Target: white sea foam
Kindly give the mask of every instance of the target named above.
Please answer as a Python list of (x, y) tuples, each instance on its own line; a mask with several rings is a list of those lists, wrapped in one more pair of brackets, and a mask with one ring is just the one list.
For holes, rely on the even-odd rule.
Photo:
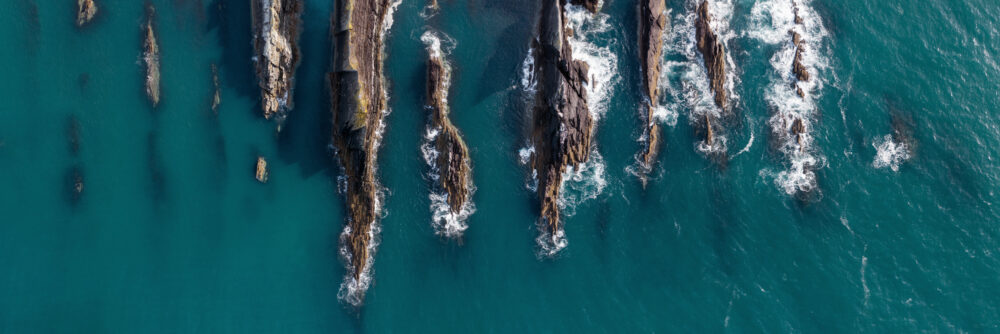
[(564, 229), (561, 228), (554, 234), (548, 231), (548, 227), (540, 225), (539, 228), (541, 232), (536, 239), (536, 243), (540, 246), (538, 257), (552, 257), (559, 253), (563, 249), (568, 246), (568, 241), (566, 238)]
[[(432, 218), (432, 225), (436, 234), (449, 238), (460, 237), (468, 227), (466, 222), (468, 217), (475, 212), (475, 204), (470, 200), (466, 201), (459, 210), (454, 210), (448, 202), (449, 194), (442, 190), (439, 186), (435, 186), (429, 195)], [(441, 153), (436, 150), (435, 142), (442, 129), (429, 121), (421, 149), (424, 158), (429, 167), (427, 175), (433, 184), (438, 185), (440, 181), (440, 168), (437, 164), (437, 159)], [(448, 36), (427, 31), (420, 37), (427, 47), (429, 54), (434, 57), (443, 57), (454, 48), (455, 41)], [(444, 66), (443, 80), (444, 90), (442, 94), (447, 109), (447, 97), (451, 71), (450, 65), (446, 60), (442, 59)], [(475, 188), (470, 177), (466, 182), (469, 198), (474, 193)], [(442, 49), (442, 35), (445, 42)]]
[[(618, 43), (614, 38), (613, 26), (609, 23), (610, 15), (603, 13), (592, 14), (583, 7), (575, 5), (567, 5), (565, 10), (566, 18), (566, 26), (574, 32), (568, 39), (573, 50), (572, 55), (574, 59), (587, 63), (590, 77), (585, 85), (588, 96), (587, 100), (590, 112), (596, 123), (604, 116), (614, 87), (620, 80), (617, 54), (613, 52), (611, 47)], [(594, 42), (599, 39), (610, 41), (604, 46), (599, 46)]]
[[(706, 115), (713, 119), (717, 119), (723, 116), (723, 111), (715, 103), (703, 59), (697, 48), (695, 24), (697, 20), (696, 9), (701, 0), (687, 0), (683, 13), (674, 16), (671, 21), (672, 25), (671, 33), (665, 39), (664, 54), (666, 59), (677, 59), (664, 62), (660, 80), (660, 89), (667, 92), (671, 97), (673, 102), (665, 105), (670, 110), (687, 109), (689, 122), (693, 124), (702, 124)], [(733, 0), (709, 1), (710, 25), (725, 47), (729, 48), (730, 42), (737, 34), (728, 26), (732, 16)], [(727, 105), (732, 106), (741, 99), (735, 89), (739, 82), (739, 69), (727, 51), (726, 56), (726, 81), (724, 85), (728, 96)], [(697, 151), (705, 153), (722, 153), (727, 150), (725, 136), (715, 130), (714, 143), (710, 145), (704, 141), (695, 145)], [(677, 76), (679, 80), (670, 80), (672, 76)]]
[[(364, 267), (358, 279), (353, 276), (355, 269), (352, 263), (352, 257), (347, 240), (351, 233), (350, 220), (340, 235), (340, 244), (339, 253), (345, 264), (346, 272), (344, 280), (340, 286), (337, 294), (339, 299), (356, 307), (363, 303), (365, 294), (372, 283), (372, 268), (377, 247), (380, 242), (380, 233), (381, 229), (380, 220), (383, 216), (382, 204), (385, 194), (385, 190), (376, 180), (373, 204), (376, 217), (370, 226), (367, 236), (369, 240), (367, 247), (367, 255), (364, 261)], [(393, 23), (393, 15), (397, 7), (401, 4), (402, 0), (396, 0), (388, 7), (380, 34), (383, 40), (378, 52), (384, 52), (384, 39)], [(382, 117), (375, 131), (375, 136), (372, 151), (377, 152), (380, 146), (386, 126), (385, 119), (391, 111), (387, 106), (380, 111)], [(388, 107), (388, 85), (382, 76), (383, 88), (382, 97)], [(348, 178), (342, 167), (341, 174), (344, 179), (338, 178), (338, 183), (343, 182), (345, 192)], [(377, 176), (377, 163), (370, 167)]]
[(898, 171), (901, 164), (911, 157), (910, 149), (906, 143), (894, 141), (892, 135), (886, 135), (874, 140), (873, 144), (877, 152), (874, 160), (872, 164), (874, 168), (889, 168), (893, 171)]
[[(676, 125), (679, 115), (677, 111), (676, 105), (672, 106), (666, 105), (663, 100), (666, 94), (658, 94), (658, 101), (650, 101), (652, 116), (653, 120), (672, 127)], [(665, 8), (663, 13), (665, 18), (667, 18), (667, 28), (661, 31), (661, 39), (663, 43), (661, 46), (661, 57), (660, 61), (661, 69), (657, 90), (661, 91), (668, 85), (663, 82), (668, 79), (669, 73), (665, 73), (670, 69), (664, 56), (668, 54), (670, 46), (670, 38), (671, 30), (669, 26), (671, 25), (670, 19), (672, 10)]]
[(529, 94), (534, 94), (537, 90), (537, 79), (535, 73), (535, 49), (532, 45), (529, 49), (525, 58), (522, 63), (520, 81), (522, 89)]
[[(828, 36), (821, 19), (811, 6), (811, 0), (766, 0), (755, 4), (751, 10), (750, 27), (746, 35), (763, 43), (780, 47), (770, 58), (772, 70), (769, 86), (764, 97), (775, 111), (768, 123), (779, 150), (785, 158), (785, 170), (777, 173), (774, 179), (777, 186), (788, 195), (809, 192), (817, 188), (815, 170), (825, 165), (825, 159), (813, 146), (815, 139), (813, 135), (817, 106), (815, 101), (824, 84), (822, 73), (828, 70), (829, 62), (825, 45)], [(799, 34), (801, 38), (802, 57), (801, 62), (811, 76), (808, 81), (798, 81), (793, 66), (796, 51), (791, 32)], [(801, 124), (801, 133), (796, 136), (793, 129), (797, 123)], [(795, 22), (795, 7), (802, 20), (801, 24)], [(799, 96), (797, 90), (801, 90), (804, 96)]]
[(575, 215), (575, 210), (577, 206), (589, 200), (597, 198), (609, 184), (606, 178), (606, 165), (602, 157), (596, 150), (592, 150), (590, 157), (587, 161), (577, 166), (570, 166), (563, 174), (563, 182), (560, 187), (560, 196), (558, 204), (564, 216), (569, 217)]

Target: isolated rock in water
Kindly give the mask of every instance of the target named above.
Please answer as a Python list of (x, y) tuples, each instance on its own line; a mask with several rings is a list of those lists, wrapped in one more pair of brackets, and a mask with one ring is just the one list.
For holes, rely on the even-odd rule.
[(78, 4), (77, 21), (77, 26), (82, 26), (87, 23), (91, 21), (96, 14), (98, 9), (96, 4), (94, 0), (77, 0)]
[(386, 106), (386, 93), (383, 87), (383, 35), (393, 0), (343, 0), (337, 2), (332, 23), (334, 50), (331, 72), (328, 77), (331, 88), (333, 123), (332, 141), (344, 174), (343, 188), (347, 206), (347, 226), (340, 240), (346, 250), (342, 252), (348, 263), (349, 278), (345, 283), (348, 287), (348, 301), (356, 305), (361, 303), (370, 278), (365, 275), (370, 268), (375, 235), (375, 226), (379, 208), (378, 187), (375, 176), (377, 151), (381, 137), (380, 129)]
[(535, 59), (535, 76), (538, 80), (538, 88), (533, 111), (531, 140), (535, 149), (531, 165), (537, 174), (538, 182), (537, 191), (541, 206), (541, 221), (554, 238), (561, 228), (558, 201), (564, 173), (567, 168), (585, 162), (589, 157), (592, 125), (593, 121), (587, 103), (588, 65), (582, 61), (573, 59), (571, 45), (567, 39), (563, 3), (559, 0), (545, 0), (542, 5)]
[(570, 0), (572, 4), (582, 6), (592, 13), (598, 12), (600, 4), (600, 0)]
[(435, 54), (430, 54), (427, 65), (427, 93), (428, 99), (427, 103), (431, 112), (431, 125), (440, 131), (433, 141), (438, 154), (436, 164), (440, 178), (439, 186), (443, 189), (448, 196), (448, 204), (452, 213), (459, 214), (468, 200), (469, 190), (470, 169), (468, 148), (462, 139), (457, 129), (451, 122), (448, 116), (448, 108), (445, 97), (448, 89), (447, 69), (441, 57)]
[(659, 125), (654, 118), (654, 108), (658, 100), (659, 77), (661, 72), (661, 66), (663, 40), (662, 36), (667, 26), (667, 19), (665, 13), (665, 0), (640, 0), (639, 33), (639, 54), (644, 76), (644, 86), (646, 95), (649, 100), (646, 107), (646, 114), (644, 134), (647, 139), (642, 156), (643, 167), (647, 169), (651, 168), (657, 154), (659, 143)]
[(79, 165), (71, 167), (69, 171), (68, 170), (67, 180), (69, 188), (69, 199), (71, 203), (75, 205), (79, 202), (83, 195), (85, 189), (84, 180), (82, 169)]
[(146, 93), (156, 108), (160, 100), (160, 52), (154, 27), (155, 8), (150, 3), (147, 8), (147, 18), (145, 26), (144, 57), (143, 57), (146, 68)]
[(262, 183), (266, 183), (269, 178), (269, 172), (267, 162), (264, 157), (258, 156), (256, 165), (256, 169), (255, 176), (256, 180)]
[(726, 110), (727, 94), (725, 87), (726, 78), (725, 65), (725, 49), (718, 37), (712, 30), (710, 25), (711, 19), (708, 9), (708, 0), (703, 0), (697, 9), (696, 33), (697, 47), (703, 57), (707, 72), (711, 88), (714, 94), (714, 101), (719, 108)]
[(67, 135), (69, 139), (69, 147), (71, 155), (76, 156), (79, 154), (80, 146), (80, 125), (78, 119), (74, 116), (70, 116), (67, 127)]
[(438, 0), (429, 0), (429, 6), (432, 8), (439, 8)]
[(221, 103), (221, 98), (220, 85), (218, 73), (218, 68), (214, 63), (211, 66), (214, 91), (211, 108), (214, 114), (218, 115), (218, 108)]
[(254, 46), (254, 56), (261, 95), (261, 103), (265, 118), (277, 117), (279, 124), (293, 105), (292, 97), (295, 71), (299, 63), (300, 57), (298, 44), (301, 22), (300, 16), (303, 8), (302, 0), (251, 0), (251, 6), (253, 22)]

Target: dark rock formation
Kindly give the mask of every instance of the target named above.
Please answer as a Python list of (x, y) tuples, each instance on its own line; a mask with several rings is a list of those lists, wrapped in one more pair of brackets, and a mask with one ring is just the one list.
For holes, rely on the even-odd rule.
[(798, 146), (800, 151), (804, 150), (804, 147), (802, 145), (802, 136), (805, 131), (805, 127), (801, 118), (795, 118), (792, 124), (791, 130), (791, 134), (796, 137), (796, 143)]
[(697, 47), (702, 54), (716, 105), (723, 110), (726, 110), (727, 94), (725, 87), (726, 78), (725, 65), (725, 49), (718, 37), (712, 30), (710, 25), (711, 19), (708, 9), (708, 0), (703, 0), (697, 9), (696, 33)]
[(639, 31), (639, 53), (644, 79), (644, 89), (648, 99), (644, 133), (647, 141), (641, 156), (643, 167), (647, 169), (651, 168), (657, 154), (659, 143), (659, 125), (654, 119), (654, 107), (658, 100), (658, 90), (661, 67), (662, 50), (663, 42), (662, 35), (667, 27), (667, 19), (664, 12), (665, 8), (665, 0), (640, 0)]
[(569, 0), (573, 4), (582, 6), (592, 13), (596, 13), (599, 10), (600, 0)]
[(431, 112), (430, 121), (433, 127), (437, 128), (440, 132), (434, 139), (435, 148), (439, 152), (436, 164), (440, 177), (438, 186), (448, 195), (448, 204), (452, 213), (457, 214), (461, 211), (467, 201), (469, 193), (468, 181), (470, 177), (470, 167), (468, 159), (468, 149), (457, 129), (451, 122), (448, 116), (448, 106), (446, 105), (447, 81), (448, 70), (440, 56), (432, 53), (428, 59), (427, 68), (427, 104)]
[(369, 247), (373, 240), (372, 229), (378, 216), (377, 207), (378, 193), (375, 175), (377, 150), (380, 137), (379, 129), (386, 106), (386, 94), (383, 88), (383, 28), (392, 0), (343, 0), (337, 2), (332, 21), (332, 32), (334, 43), (332, 69), (328, 76), (330, 86), (333, 118), (333, 143), (346, 178), (347, 231), (340, 240), (347, 250), (348, 271), (355, 281), (361, 281), (363, 275), (369, 268)]
[(564, 170), (568, 167), (583, 163), (589, 158), (592, 124), (592, 120), (587, 103), (587, 93), (584, 86), (589, 80), (587, 63), (572, 58), (572, 49), (567, 39), (563, 4), (562, 0), (545, 0), (542, 5), (535, 59), (535, 75), (538, 80), (538, 87), (533, 114), (531, 139), (536, 151), (531, 164), (538, 177), (538, 196), (541, 203), (541, 222), (554, 237), (560, 229), (560, 215), (557, 203)]
[(96, 4), (94, 0), (77, 0), (78, 4), (77, 19), (77, 26), (82, 26), (92, 20), (96, 14), (98, 9)]
[[(810, 75), (806, 67), (802, 64), (803, 50), (805, 46), (801, 39), (800, 35), (796, 32), (790, 31), (792, 38), (793, 43), (796, 50), (793, 62), (793, 71), (798, 81), (807, 81), (810, 79)], [(801, 96), (804, 94), (798, 94)]]
[(261, 102), (264, 116), (268, 119), (277, 116), (278, 122), (282, 121), (285, 115), (293, 106), (293, 99), (294, 75), (300, 59), (298, 42), (303, 4), (301, 0), (251, 0), (251, 7), (253, 20), (254, 48), (254, 56), (261, 95)]
[[(727, 92), (725, 88), (726, 77), (725, 66), (725, 50), (724, 46), (712, 29), (710, 25), (711, 19), (708, 9), (708, 0), (703, 0), (697, 8), (696, 33), (697, 48), (703, 56), (710, 87), (714, 95), (715, 104), (724, 112), (727, 107)], [(712, 116), (706, 112), (704, 116), (704, 121), (706, 129), (706, 144), (710, 146), (714, 145), (714, 134), (712, 126)]]
[(144, 28), (144, 55), (143, 57), (146, 68), (146, 79), (145, 84), (146, 92), (154, 107), (158, 105), (160, 98), (160, 52), (154, 27), (155, 9), (151, 3), (147, 3), (147, 19)]

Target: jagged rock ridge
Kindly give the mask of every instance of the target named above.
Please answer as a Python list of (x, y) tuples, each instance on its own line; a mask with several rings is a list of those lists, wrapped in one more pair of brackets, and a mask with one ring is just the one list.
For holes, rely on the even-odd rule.
[(279, 123), (293, 106), (293, 99), (294, 77), (300, 58), (298, 42), (303, 5), (302, 0), (251, 0), (251, 7), (253, 20), (254, 46), (254, 56), (261, 95), (261, 102), (264, 116), (268, 119), (276, 116)]
[(364, 275), (370, 268), (370, 250), (375, 238), (374, 228), (378, 217), (378, 186), (375, 179), (376, 159), (380, 138), (379, 130), (386, 106), (386, 94), (383, 88), (383, 36), (382, 32), (392, 5), (392, 0), (343, 0), (337, 2), (332, 21), (332, 32), (334, 43), (331, 71), (328, 76), (331, 92), (333, 123), (332, 141), (339, 161), (342, 167), (346, 184), (342, 184), (347, 208), (347, 225), (341, 239), (349, 273), (347, 284), (354, 284), (354, 296), (348, 301), (354, 304), (360, 304), (367, 285)]
[(654, 108), (658, 100), (659, 77), (661, 72), (661, 66), (663, 39), (663, 34), (667, 27), (667, 19), (665, 13), (665, 0), (641, 0), (639, 4), (640, 8), (639, 25), (639, 54), (644, 78), (644, 87), (647, 99), (644, 135), (647, 139), (641, 155), (641, 161), (645, 169), (651, 168), (657, 154), (659, 143), (659, 125), (654, 118)]
[(431, 113), (429, 122), (440, 131), (434, 139), (434, 146), (438, 153), (435, 165), (440, 176), (438, 185), (448, 196), (448, 204), (452, 213), (458, 215), (468, 201), (470, 172), (469, 155), (467, 146), (448, 116), (448, 107), (446, 103), (448, 71), (440, 55), (430, 53), (427, 64), (427, 104)]
[[(725, 111), (727, 107), (727, 94), (725, 86), (726, 78), (726, 67), (725, 62), (726, 52), (723, 44), (710, 26), (711, 18), (708, 9), (708, 0), (703, 0), (697, 8), (696, 33), (697, 48), (702, 54), (710, 86), (714, 96), (715, 103), (721, 110)], [(712, 124), (712, 117), (709, 113), (705, 113), (704, 119), (706, 130), (706, 144), (713, 145), (714, 138)]]
[(558, 201), (564, 173), (568, 167), (575, 166), (584, 162), (589, 158), (592, 124), (593, 120), (588, 107), (585, 85), (589, 80), (587, 63), (572, 58), (572, 50), (567, 38), (563, 0), (544, 0), (542, 7), (535, 57), (535, 76), (538, 80), (538, 88), (533, 111), (531, 141), (536, 150), (531, 161), (538, 180), (537, 192), (540, 203), (541, 224), (554, 239), (561, 229)]

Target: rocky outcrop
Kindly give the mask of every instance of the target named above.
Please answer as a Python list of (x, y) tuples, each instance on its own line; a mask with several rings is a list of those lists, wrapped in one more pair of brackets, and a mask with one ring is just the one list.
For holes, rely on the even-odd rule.
[(302, 0), (251, 0), (254, 41), (254, 56), (261, 95), (262, 111), (266, 119), (277, 118), (279, 124), (293, 105), (292, 97), (294, 84), (294, 77), (300, 58), (298, 43), (303, 5)]
[(257, 159), (255, 173), (255, 178), (258, 182), (263, 183), (267, 183), (269, 176), (269, 171), (266, 159), (262, 156), (258, 156)]
[(570, 0), (571, 4), (582, 6), (592, 13), (598, 12), (600, 5), (600, 0)]
[(585, 86), (588, 82), (588, 67), (586, 63), (573, 59), (571, 46), (567, 39), (567, 29), (565, 25), (564, 5), (561, 0), (544, 0), (542, 6), (535, 56), (535, 76), (538, 80), (538, 88), (533, 111), (531, 140), (536, 150), (531, 161), (538, 180), (537, 192), (540, 203), (541, 223), (554, 238), (561, 228), (558, 201), (565, 168), (585, 162), (589, 157), (592, 125), (593, 121), (588, 108)]
[[(710, 24), (711, 18), (708, 9), (708, 0), (703, 0), (697, 8), (696, 33), (697, 48), (703, 56), (710, 87), (714, 96), (714, 102), (721, 110), (725, 111), (727, 107), (727, 92), (725, 86), (726, 78), (725, 59), (726, 55), (724, 46), (718, 37), (713, 31)], [(712, 118), (711, 113), (704, 113), (704, 121), (706, 129), (706, 143), (709, 147), (714, 145), (714, 132), (712, 126)]]
[(726, 110), (727, 98), (727, 93), (725, 87), (726, 78), (725, 59), (725, 49), (722, 43), (712, 29), (710, 25), (711, 19), (708, 9), (708, 0), (703, 0), (697, 9), (696, 32), (697, 47), (703, 57), (711, 89), (714, 95), (714, 101), (719, 108)]
[(160, 52), (154, 27), (155, 9), (152, 4), (147, 4), (147, 19), (144, 28), (144, 54), (143, 58), (146, 69), (146, 73), (145, 90), (154, 107), (157, 106), (160, 100)]
[(77, 19), (77, 26), (82, 26), (92, 20), (96, 14), (98, 9), (96, 4), (94, 0), (77, 0), (78, 4)]
[[(347, 227), (341, 237), (350, 277), (356, 282), (362, 282), (362, 276), (369, 270), (370, 251), (374, 236), (373, 228), (378, 216), (378, 193), (375, 175), (377, 150), (381, 136), (379, 132), (386, 106), (386, 94), (383, 87), (383, 31), (392, 0), (343, 0), (337, 2), (332, 21), (333, 49), (332, 70), (328, 77), (330, 86), (333, 118), (333, 144), (344, 174), (344, 188), (347, 210)], [(363, 296), (364, 291), (359, 291), (358, 302)]]
[(438, 0), (429, 0), (429, 5), (431, 8), (435, 8), (435, 9), (439, 8)]
[[(806, 67), (802, 64), (803, 50), (805, 46), (801, 39), (800, 35), (794, 31), (789, 31), (792, 36), (792, 40), (795, 47), (795, 55), (793, 61), (793, 71), (798, 81), (807, 81), (810, 79), (810, 75)], [(804, 95), (800, 89), (799, 94), (800, 96)]]
[(439, 132), (434, 139), (434, 146), (438, 153), (435, 166), (438, 170), (439, 180), (438, 186), (448, 195), (447, 202), (452, 213), (458, 215), (467, 202), (469, 193), (470, 166), (468, 148), (448, 116), (448, 107), (446, 103), (446, 97), (448, 86), (448, 71), (440, 55), (432, 53), (427, 61), (427, 104), (431, 113), (430, 122)]
[(658, 90), (662, 56), (663, 34), (667, 27), (667, 19), (665, 13), (665, 0), (641, 0), (639, 4), (640, 8), (639, 25), (639, 49), (640, 63), (644, 77), (644, 87), (647, 100), (644, 135), (647, 139), (641, 157), (641, 161), (645, 169), (651, 168), (658, 151), (660, 126), (654, 119), (654, 107), (658, 100)]

